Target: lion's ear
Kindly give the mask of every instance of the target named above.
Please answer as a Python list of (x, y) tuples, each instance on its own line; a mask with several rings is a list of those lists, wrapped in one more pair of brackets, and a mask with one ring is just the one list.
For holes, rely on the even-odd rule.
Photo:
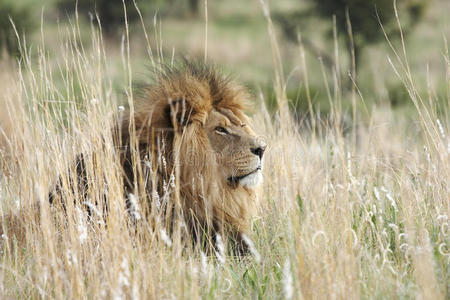
[(193, 113), (192, 109), (184, 98), (180, 98), (175, 100), (169, 99), (167, 108), (166, 109), (166, 115), (171, 125), (174, 129), (180, 129), (187, 125), (191, 122), (192, 115)]

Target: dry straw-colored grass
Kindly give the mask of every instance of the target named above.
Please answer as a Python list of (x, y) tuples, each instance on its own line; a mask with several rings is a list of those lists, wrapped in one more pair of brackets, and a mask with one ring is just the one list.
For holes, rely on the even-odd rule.
[[(2, 117), (12, 110), (11, 128), (13, 141), (5, 139), (1, 160), (6, 171), (0, 177), (1, 214), (20, 214), (22, 222), (11, 225), (3, 219), (4, 232), (20, 231), (23, 236), (3, 235), (0, 262), (0, 298), (131, 298), (135, 299), (210, 298), (296, 298), (300, 299), (409, 298), (443, 299), (449, 297), (449, 268), (450, 122), (448, 105), (437, 115), (432, 89), (426, 96), (418, 91), (402, 50), (391, 54), (393, 70), (403, 82), (416, 109), (414, 122), (388, 107), (378, 106), (363, 110), (355, 108), (353, 122), (344, 134), (340, 99), (346, 97), (336, 74), (323, 73), (332, 84), (322, 87), (329, 90), (332, 113), (326, 121), (310, 108), (313, 128), (298, 125), (286, 107), (285, 82), (277, 45), (268, 10), (262, 1), (273, 46), (276, 79), (274, 83), (279, 109), (273, 116), (266, 110), (260, 97), (255, 98), (257, 108), (253, 117), (258, 131), (265, 135), (268, 145), (258, 219), (254, 221), (252, 240), (261, 259), (232, 257), (229, 252), (208, 256), (177, 235), (168, 236), (162, 224), (149, 227), (145, 221), (133, 226), (126, 212), (119, 174), (114, 160), (109, 128), (113, 117), (119, 109), (120, 97), (132, 103), (131, 73), (126, 38), (123, 49), (123, 72), (128, 75), (125, 93), (119, 97), (112, 88), (108, 62), (98, 30), (93, 28), (90, 46), (76, 43), (79, 32), (76, 26), (68, 29), (69, 39), (62, 41), (57, 58), (50, 60), (43, 43), (33, 55), (25, 50), (19, 67), (2, 69), (1, 90)], [(94, 197), (101, 197), (107, 181), (110, 212), (105, 221), (87, 223), (86, 213), (75, 205), (68, 205), (68, 216), (48, 205), (48, 191), (55, 182), (58, 173), (64, 173), (75, 155), (80, 152), (95, 153), (100, 166), (90, 180), (99, 188)], [(152, 61), (158, 62), (162, 54), (149, 48)], [(364, 101), (355, 89), (355, 103)], [(39, 213), (32, 212), (34, 203), (40, 203)], [(448, 68), (450, 59), (447, 52), (443, 62)]]

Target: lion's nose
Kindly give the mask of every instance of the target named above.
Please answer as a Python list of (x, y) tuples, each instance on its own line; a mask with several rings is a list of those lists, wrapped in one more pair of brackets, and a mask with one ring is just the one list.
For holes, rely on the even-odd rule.
[(250, 149), (252, 153), (256, 155), (261, 159), (262, 159), (262, 157), (266, 148), (266, 146), (259, 146), (261, 147), (253, 148)]

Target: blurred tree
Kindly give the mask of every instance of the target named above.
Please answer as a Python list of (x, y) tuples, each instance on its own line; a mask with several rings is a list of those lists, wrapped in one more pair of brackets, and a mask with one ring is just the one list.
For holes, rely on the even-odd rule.
[[(308, 8), (284, 15), (277, 16), (277, 19), (281, 25), (287, 37), (292, 40), (297, 41), (297, 30), (300, 23), (309, 17), (314, 16), (318, 16), (331, 21), (334, 15), (336, 19), (336, 25), (338, 34), (342, 36), (346, 36), (347, 45), (350, 52), (353, 48), (356, 64), (359, 61), (363, 48), (380, 40), (384, 35), (377, 17), (377, 13), (386, 32), (389, 36), (398, 30), (394, 11), (393, 0), (307, 0), (311, 4)], [(404, 32), (411, 30), (420, 20), (423, 17), (425, 9), (430, 0), (398, 0), (397, 3), (398, 10), (401, 17), (401, 21)], [(307, 47), (313, 45), (307, 40)], [(350, 31), (353, 37), (348, 36)], [(333, 32), (331, 27), (329, 33)], [(349, 19), (351, 26), (348, 26)]]
[(16, 28), (20, 38), (26, 32), (33, 30), (35, 23), (35, 19), (33, 15), (35, 8), (34, 3), (29, 1), (1, 0), (0, 3), (0, 53), (6, 52), (11, 55), (19, 55), (19, 42), (13, 27), (11, 20)]
[(189, 4), (190, 10), (193, 15), (198, 15), (199, 9), (199, 0), (189, 0)]
[[(88, 19), (95, 19), (97, 13), (104, 32), (109, 35), (117, 33), (118, 29), (123, 28), (125, 23), (124, 12), (124, 3), (127, 13), (127, 21), (131, 24), (139, 20), (139, 14), (133, 0), (55, 0), (59, 11), (65, 14), (73, 15), (77, 9), (79, 15)], [(196, 16), (200, 13), (201, 4), (200, 0), (135, 0), (136, 3), (144, 19), (153, 17), (157, 11), (159, 16), (169, 15), (181, 17)]]
[[(115, 34), (119, 28), (123, 27), (125, 23), (124, 6), (125, 5), (127, 16), (127, 20), (131, 23), (140, 19), (133, 0), (80, 0), (76, 1), (70, 0), (59, 0), (57, 5), (59, 10), (72, 15), (77, 9), (79, 14), (87, 18), (96, 18), (96, 14), (98, 15), (103, 31), (107, 34)], [(145, 2), (157, 2), (157, 0), (135, 0), (140, 9), (142, 4)]]

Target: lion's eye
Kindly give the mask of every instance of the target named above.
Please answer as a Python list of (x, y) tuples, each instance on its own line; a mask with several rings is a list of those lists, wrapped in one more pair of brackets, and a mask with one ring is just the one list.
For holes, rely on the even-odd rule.
[(219, 126), (215, 128), (215, 131), (220, 134), (225, 135), (229, 133), (225, 128)]

